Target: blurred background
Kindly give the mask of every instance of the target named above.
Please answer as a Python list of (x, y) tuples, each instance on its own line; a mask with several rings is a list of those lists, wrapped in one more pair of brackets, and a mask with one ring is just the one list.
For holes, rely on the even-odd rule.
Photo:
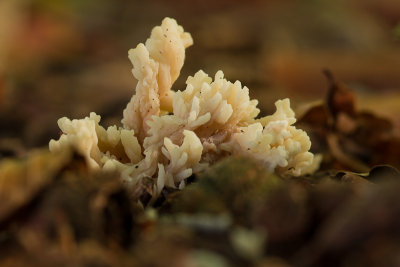
[(259, 99), (263, 115), (273, 112), (275, 99), (291, 97), (293, 107), (324, 98), (327, 91), (327, 83), (322, 73), (323, 68), (330, 69), (339, 81), (343, 81), (357, 92), (359, 109), (369, 109), (378, 114), (389, 116), (399, 124), (400, 102), (400, 0), (338, 0), (334, 1), (242, 0), (198, 0), (194, 1), (174, 0), (164, 1), (108, 0), (0, 0), (0, 149), (4, 155), (21, 153), (28, 148), (47, 145), (50, 138), (57, 138), (59, 134), (57, 119), (63, 116), (83, 118), (93, 111), (103, 116), (103, 125), (119, 123), (124, 108), (134, 91), (136, 82), (131, 73), (131, 64), (127, 57), (128, 50), (145, 41), (153, 27), (160, 24), (162, 19), (167, 16), (175, 18), (194, 38), (194, 45), (186, 51), (186, 60), (180, 77), (174, 86), (174, 90), (183, 90), (186, 77), (201, 69), (213, 76), (221, 68), (229, 81), (239, 80), (250, 89), (251, 97)]

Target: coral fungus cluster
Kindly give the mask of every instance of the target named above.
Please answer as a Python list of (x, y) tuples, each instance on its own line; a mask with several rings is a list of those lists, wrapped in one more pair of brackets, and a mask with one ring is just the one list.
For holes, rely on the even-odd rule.
[(315, 169), (314, 155), (308, 151), (311, 145), (310, 139), (305, 132), (292, 126), (296, 120), (288, 99), (276, 101), (276, 112), (272, 115), (257, 119), (259, 111), (256, 100), (250, 100), (249, 90), (238, 81), (233, 83), (225, 79), (222, 70), (215, 74), (214, 80), (201, 70), (193, 76), (188, 77), (185, 90), (175, 92), (170, 89), (178, 77), (184, 62), (186, 48), (194, 43), (190, 35), (173, 19), (165, 18), (160, 26), (155, 27), (145, 44), (140, 43), (137, 47), (129, 51), (129, 57), (133, 65), (132, 73), (138, 81), (135, 93), (123, 113), (122, 127), (112, 126), (106, 129), (99, 125), (100, 117), (94, 113), (82, 120), (71, 120), (63, 117), (57, 122), (63, 133), (58, 141), (51, 140), (49, 145), (51, 151), (65, 150), (71, 147), (84, 156), (89, 166), (93, 169), (115, 170), (120, 172), (122, 181), (129, 187), (133, 188), (141, 178), (148, 177), (155, 179), (154, 192), (156, 196), (165, 186), (183, 188), (188, 177), (220, 159), (230, 155), (243, 155), (255, 158), (261, 162), (271, 171), (275, 171), (281, 174), (302, 175)]

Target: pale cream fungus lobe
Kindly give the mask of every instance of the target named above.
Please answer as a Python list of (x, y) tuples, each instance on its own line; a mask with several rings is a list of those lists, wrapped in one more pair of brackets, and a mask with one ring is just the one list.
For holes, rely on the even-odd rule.
[(306, 133), (293, 125), (296, 120), (289, 99), (276, 101), (276, 112), (272, 115), (256, 119), (259, 112), (257, 100), (250, 100), (249, 89), (237, 81), (233, 83), (225, 79), (222, 70), (215, 74), (214, 80), (201, 70), (193, 76), (188, 77), (185, 90), (175, 92), (170, 89), (178, 77), (184, 62), (186, 48), (193, 44), (192, 38), (174, 19), (165, 18), (160, 26), (155, 27), (146, 42), (129, 51), (129, 58), (133, 65), (132, 74), (138, 80), (136, 91), (123, 113), (122, 127), (113, 126), (106, 129), (99, 125), (100, 117), (94, 113), (82, 120), (71, 120), (62, 117), (58, 122), (63, 134), (58, 141), (51, 140), (49, 146), (51, 151), (63, 150), (72, 147), (83, 156), (91, 169), (115, 170), (121, 174), (122, 181), (131, 189), (144, 177), (155, 178), (154, 197), (158, 195), (165, 186), (183, 188), (188, 177), (227, 155), (245, 155), (261, 161), (270, 171), (297, 176), (313, 172), (318, 167), (319, 159), (309, 152), (312, 143)]

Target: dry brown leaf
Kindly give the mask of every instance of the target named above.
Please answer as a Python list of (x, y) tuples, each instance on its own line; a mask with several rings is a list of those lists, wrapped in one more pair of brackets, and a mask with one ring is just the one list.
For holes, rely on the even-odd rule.
[(340, 83), (335, 80), (329, 71), (325, 71), (329, 84), (329, 89), (325, 103), (318, 103), (311, 106), (300, 115), (297, 125), (308, 132), (312, 141), (312, 151), (318, 153), (322, 153), (324, 157), (322, 168), (327, 169), (331, 168), (344, 169), (360, 172), (366, 172), (370, 167), (380, 164), (390, 164), (396, 167), (400, 167), (400, 135), (394, 130), (396, 129), (391, 121), (366, 111), (358, 111), (356, 108), (356, 98), (351, 89)]

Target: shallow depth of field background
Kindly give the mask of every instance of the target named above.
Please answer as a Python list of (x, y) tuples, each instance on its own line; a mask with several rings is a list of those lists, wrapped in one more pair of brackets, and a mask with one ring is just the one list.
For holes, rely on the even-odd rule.
[(217, 70), (222, 69), (229, 81), (239, 80), (250, 89), (251, 97), (259, 99), (262, 114), (272, 113), (274, 100), (289, 97), (294, 107), (323, 98), (328, 87), (322, 72), (324, 68), (330, 69), (336, 77), (355, 90), (358, 96), (358, 108), (368, 108), (379, 114), (390, 116), (399, 123), (400, 101), (400, 0), (275, 1), (205, 0), (188, 1), (180, 0), (165, 1), (91, 0), (1, 0), (0, 5), (0, 147), (22, 152), (26, 148), (47, 145), (50, 138), (57, 138), (59, 131), (56, 122), (59, 117), (83, 118), (93, 111), (103, 116), (103, 125), (119, 123), (124, 108), (134, 91), (136, 81), (130, 73), (132, 67), (126, 52), (147, 39), (153, 26), (159, 25), (165, 16), (174, 17), (193, 37), (195, 45), (186, 50), (186, 60), (180, 77), (173, 90), (184, 90), (186, 77), (201, 69), (213, 76)]

